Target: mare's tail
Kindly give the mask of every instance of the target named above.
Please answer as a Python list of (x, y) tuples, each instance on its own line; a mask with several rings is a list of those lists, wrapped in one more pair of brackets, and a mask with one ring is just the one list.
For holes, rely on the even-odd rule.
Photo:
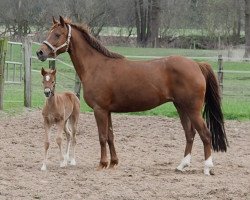
[(203, 117), (205, 118), (207, 125), (207, 126), (210, 131), (212, 135), (212, 146), (214, 151), (219, 151), (226, 152), (228, 144), (224, 126), (224, 119), (223, 114), (221, 108), (221, 99), (219, 85), (216, 77), (211, 67), (208, 63), (202, 62), (197, 62), (203, 74), (206, 79), (206, 85), (205, 104), (203, 113)]

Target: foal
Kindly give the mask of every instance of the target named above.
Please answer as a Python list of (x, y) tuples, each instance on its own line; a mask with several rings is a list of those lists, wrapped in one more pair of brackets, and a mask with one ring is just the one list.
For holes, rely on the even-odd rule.
[[(50, 133), (52, 125), (56, 124), (57, 128), (57, 136), (56, 141), (59, 147), (60, 153), (60, 167), (65, 167), (69, 161), (69, 165), (76, 165), (75, 156), (76, 135), (77, 125), (79, 117), (80, 107), (80, 102), (76, 95), (71, 92), (66, 92), (59, 94), (55, 94), (55, 90), (56, 70), (45, 70), (42, 67), (41, 72), (43, 77), (43, 81), (44, 93), (47, 99), (44, 107), (42, 113), (44, 121), (45, 135), (45, 140), (44, 144), (45, 152), (43, 164), (41, 170), (47, 170), (47, 157), (49, 145), (49, 141)], [(63, 157), (62, 150), (62, 140), (63, 131), (66, 133), (67, 141), (66, 153)], [(72, 143), (73, 152), (72, 153), (72, 158), (69, 158), (70, 142)]]

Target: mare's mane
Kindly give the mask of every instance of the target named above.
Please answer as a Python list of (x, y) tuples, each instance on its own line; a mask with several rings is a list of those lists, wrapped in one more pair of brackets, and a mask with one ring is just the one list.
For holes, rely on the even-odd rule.
[(93, 36), (91, 35), (89, 27), (85, 24), (78, 24), (70, 23), (72, 22), (68, 19), (65, 19), (65, 23), (70, 25), (75, 28), (82, 33), (83, 37), (84, 37), (88, 44), (100, 53), (106, 56), (111, 58), (115, 58), (119, 59), (124, 58), (124, 56), (114, 52), (109, 51), (106, 47), (101, 44), (99, 40), (98, 40)]

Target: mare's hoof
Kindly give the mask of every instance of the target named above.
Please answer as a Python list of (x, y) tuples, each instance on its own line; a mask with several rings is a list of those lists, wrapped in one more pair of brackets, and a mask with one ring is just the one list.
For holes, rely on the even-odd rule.
[(215, 175), (214, 170), (212, 168), (210, 171), (210, 175)]
[(210, 175), (215, 175), (214, 170), (212, 169), (205, 169), (204, 172), (204, 174), (209, 176)]
[(106, 169), (108, 166), (108, 162), (100, 162), (100, 163), (97, 169), (98, 171), (101, 170)]
[(111, 160), (110, 162), (109, 169), (116, 169), (116, 168), (118, 164), (118, 160)]

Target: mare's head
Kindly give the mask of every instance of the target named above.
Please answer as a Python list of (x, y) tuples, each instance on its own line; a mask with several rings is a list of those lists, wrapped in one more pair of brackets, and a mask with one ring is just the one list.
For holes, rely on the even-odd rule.
[(49, 97), (54, 95), (56, 80), (56, 70), (45, 70), (43, 67), (41, 70), (41, 73), (43, 77), (43, 81), (42, 81), (44, 89), (44, 93), (47, 98), (49, 98)]
[(56, 21), (53, 17), (53, 24), (48, 34), (47, 38), (43, 43), (40, 48), (36, 53), (39, 60), (44, 61), (48, 58), (55, 57), (60, 54), (68, 51), (71, 35), (71, 26), (65, 22), (65, 20), (60, 15), (60, 21)]

